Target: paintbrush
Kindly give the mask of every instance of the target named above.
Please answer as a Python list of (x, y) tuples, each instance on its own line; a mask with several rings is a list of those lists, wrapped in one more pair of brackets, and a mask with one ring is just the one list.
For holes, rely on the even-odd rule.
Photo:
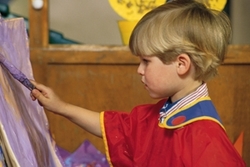
[(31, 91), (34, 89), (35, 89), (35, 87), (25, 75), (26, 74), (24, 74), (12, 64), (0, 53), (0, 64), (2, 64), (13, 77), (21, 83), (27, 88)]

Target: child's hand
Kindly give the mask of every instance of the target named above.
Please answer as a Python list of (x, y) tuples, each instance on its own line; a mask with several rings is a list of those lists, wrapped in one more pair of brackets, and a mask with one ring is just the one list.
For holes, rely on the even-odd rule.
[(53, 92), (53, 90), (48, 87), (45, 86), (41, 84), (39, 84), (33, 81), (30, 81), (33, 83), (35, 87), (36, 88), (31, 91), (31, 97), (34, 102), (37, 99), (40, 105), (49, 110), (53, 112), (58, 113), (58, 112), (65, 104), (64, 102), (59, 99), (57, 95)]
[(40, 105), (41, 105), (46, 109), (55, 113), (56, 114), (62, 115), (81, 127), (97, 136), (102, 137), (101, 126), (100, 117), (100, 113), (70, 104), (63, 101), (53, 92), (53, 90), (41, 84), (39, 84), (33, 81), (31, 81), (33, 85), (34, 84), (35, 88), (31, 92), (31, 96), (32, 100), (36, 100), (37, 99)]

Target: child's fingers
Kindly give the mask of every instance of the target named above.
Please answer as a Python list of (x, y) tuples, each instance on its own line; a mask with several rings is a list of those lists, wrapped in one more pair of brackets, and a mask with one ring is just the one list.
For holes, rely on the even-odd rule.
[(47, 88), (47, 87), (32, 80), (29, 81), (35, 86), (35, 88), (42, 92), (46, 90)]
[(35, 101), (36, 99), (33, 95), (31, 91), (30, 96), (33, 101)]
[(48, 98), (48, 94), (47, 94), (50, 90), (49, 88), (41, 84), (36, 83), (35, 81), (31, 81), (31, 82), (35, 87), (36, 88), (31, 91), (31, 96), (32, 100), (36, 100), (36, 99), (41, 103), (45, 102), (46, 98)]
[(30, 96), (33, 101), (38, 100), (39, 105), (43, 106), (41, 102), (40, 103), (41, 98), (41, 94), (40, 91), (36, 90), (38, 89), (33, 89), (30, 94)]
[(33, 89), (31, 93), (32, 93), (32, 98), (35, 99), (41, 100), (42, 96), (43, 96), (41, 92), (39, 90), (35, 89)]

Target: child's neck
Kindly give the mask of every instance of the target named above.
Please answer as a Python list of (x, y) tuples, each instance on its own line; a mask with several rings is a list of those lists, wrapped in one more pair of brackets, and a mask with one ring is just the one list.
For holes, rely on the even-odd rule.
[(177, 93), (170, 97), (170, 101), (173, 103), (184, 97), (193, 92), (200, 86), (204, 83), (201, 81), (194, 81), (194, 82), (187, 84), (180, 89)]

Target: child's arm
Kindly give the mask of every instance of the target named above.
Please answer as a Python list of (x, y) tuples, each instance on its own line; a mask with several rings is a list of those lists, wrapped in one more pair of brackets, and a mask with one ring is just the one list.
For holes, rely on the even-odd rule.
[(65, 102), (61, 100), (60, 99), (53, 91), (53, 90), (41, 84), (36, 83), (32, 81), (36, 88), (31, 91), (31, 94), (32, 100), (38, 100), (40, 105), (41, 105), (48, 110), (56, 114), (62, 115), (81, 127), (86, 130), (97, 136), (102, 137), (101, 129), (100, 124), (100, 113), (85, 109)]

